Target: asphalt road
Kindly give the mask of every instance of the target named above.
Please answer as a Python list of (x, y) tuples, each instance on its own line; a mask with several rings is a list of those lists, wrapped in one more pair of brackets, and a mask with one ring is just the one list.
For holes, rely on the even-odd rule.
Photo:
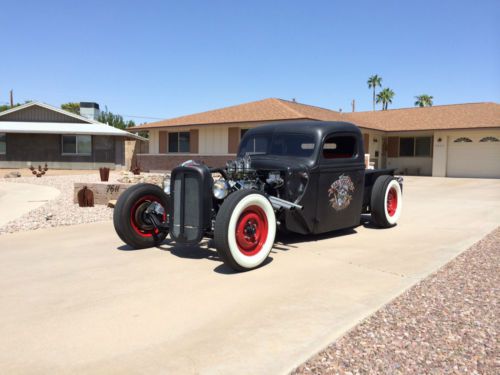
[(180, 248), (164, 244), (161, 248), (132, 251), (121, 243), (109, 222), (0, 236), (0, 373), (57, 373), (266, 374), (286, 373), (380, 307), (460, 253), (500, 224), (500, 180), (478, 180), (431, 178), (406, 178), (401, 225), (391, 229), (381, 230), (363, 225), (353, 230), (320, 237), (287, 237), (276, 245), (266, 266), (251, 272), (234, 274), (221, 263), (213, 250), (206, 247)]

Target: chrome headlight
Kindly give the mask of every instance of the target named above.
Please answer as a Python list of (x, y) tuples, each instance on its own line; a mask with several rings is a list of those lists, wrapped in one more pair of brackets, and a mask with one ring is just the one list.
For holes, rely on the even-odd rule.
[(223, 179), (218, 179), (220, 180), (215, 181), (213, 185), (213, 194), (215, 198), (221, 200), (225, 198), (229, 194), (229, 190), (230, 188), (228, 182)]

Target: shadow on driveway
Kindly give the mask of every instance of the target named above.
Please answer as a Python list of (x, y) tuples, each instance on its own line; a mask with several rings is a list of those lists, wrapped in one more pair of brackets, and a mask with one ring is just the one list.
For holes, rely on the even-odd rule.
[[(178, 245), (172, 239), (167, 239), (155, 248), (169, 253), (179, 258), (197, 260), (205, 259), (223, 263), (214, 268), (214, 272), (221, 274), (228, 275), (239, 273), (224, 264), (222, 260), (218, 255), (215, 249), (214, 240), (209, 238), (204, 238), (199, 244), (193, 245)], [(275, 254), (281, 251), (288, 251), (298, 247), (302, 243), (314, 241), (318, 241), (355, 234), (357, 233), (355, 228), (345, 229), (318, 235), (304, 235), (293, 233), (277, 233), (275, 243), (270, 253)], [(135, 249), (128, 245), (124, 244), (116, 249), (124, 252), (133, 251), (148, 250), (152, 248), (139, 249)], [(273, 258), (270, 255), (261, 266), (265, 266), (272, 262)]]

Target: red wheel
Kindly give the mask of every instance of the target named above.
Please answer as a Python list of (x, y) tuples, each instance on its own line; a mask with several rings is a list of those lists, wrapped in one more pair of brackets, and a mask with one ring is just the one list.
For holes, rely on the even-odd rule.
[(156, 203), (160, 205), (163, 209), (162, 222), (166, 222), (166, 216), (165, 207), (163, 207), (161, 200), (157, 197), (153, 195), (145, 195), (147, 196), (140, 197), (135, 203), (130, 211), (130, 223), (132, 227), (140, 236), (147, 237), (152, 237), (153, 233), (157, 234), (160, 232), (149, 222), (145, 217), (145, 212), (149, 207), (152, 203)]
[(155, 185), (142, 183), (131, 187), (121, 194), (114, 209), (113, 217), (113, 221), (116, 232), (123, 241), (134, 248), (144, 248), (156, 246), (164, 240), (168, 234), (168, 230), (155, 230), (154, 226), (146, 212), (149, 208), (155, 216), (160, 222), (164, 223), (168, 220), (169, 204), (169, 198), (161, 188)]
[(239, 249), (244, 255), (251, 256), (257, 254), (262, 248), (267, 238), (268, 232), (268, 222), (265, 213), (261, 207), (254, 205), (245, 209), (240, 216), (236, 225), (236, 240)]
[(397, 191), (395, 187), (391, 187), (388, 193), (387, 197), (387, 201), (386, 205), (389, 216), (393, 217), (397, 211), (398, 203), (398, 195)]
[(273, 246), (276, 232), (276, 219), (274, 210), (268, 198), (260, 192), (249, 189), (232, 192), (225, 200), (218, 213), (215, 221), (214, 240), (217, 251), (226, 264), (238, 271), (244, 271), (256, 268), (263, 264), (267, 258)]

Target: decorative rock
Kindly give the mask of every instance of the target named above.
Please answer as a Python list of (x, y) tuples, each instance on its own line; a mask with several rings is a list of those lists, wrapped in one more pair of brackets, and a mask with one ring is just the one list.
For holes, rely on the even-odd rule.
[(135, 175), (130, 172), (123, 172), (122, 177), (118, 178), (119, 182), (130, 184), (143, 183), (149, 183), (157, 185), (162, 187), (164, 179), (168, 176), (167, 174), (149, 173), (143, 173), (139, 175)]
[(417, 284), (356, 326), (335, 342), (292, 372), (292, 375), (345, 374), (349, 373), (362, 374), (498, 374), (498, 302), (500, 279), (500, 265), (498, 258), (500, 251), (500, 227), (436, 272)]
[(10, 172), (4, 175), (4, 178), (17, 178), (21, 177), (21, 173), (18, 171), (14, 171)]
[(116, 206), (117, 200), (113, 199), (114, 200), (109, 200), (108, 204), (107, 206), (111, 208), (114, 208)]

